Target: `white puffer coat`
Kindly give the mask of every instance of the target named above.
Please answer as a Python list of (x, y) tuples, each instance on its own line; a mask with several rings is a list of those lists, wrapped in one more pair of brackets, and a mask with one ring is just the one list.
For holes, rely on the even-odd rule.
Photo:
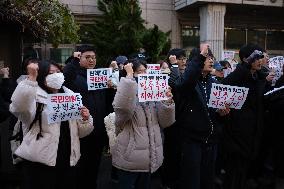
[[(10, 105), (10, 112), (14, 114), (22, 123), (23, 130), (24, 136), (23, 141), (20, 145), (15, 152), (16, 155), (22, 158), (33, 162), (37, 162), (45, 164), (49, 166), (55, 166), (56, 162), (58, 146), (59, 142), (60, 130), (60, 123), (48, 124), (47, 119), (48, 112), (47, 107), (47, 93), (42, 89), (38, 86), (37, 82), (31, 81), (27, 79), (19, 83), (11, 98), (12, 102)], [(80, 143), (79, 138), (86, 136), (92, 132), (93, 128), (93, 118), (90, 116), (89, 120), (84, 121), (82, 120), (69, 120), (69, 124), (71, 139), (71, 145), (70, 166), (75, 166), (77, 163), (81, 155), (80, 152)], [(42, 129), (41, 134), (44, 135), (37, 140), (36, 141), (36, 137), (39, 132), (39, 125), (37, 121), (32, 127), (29, 131), (29, 126), (34, 119), (36, 111), (36, 103), (38, 102), (44, 104), (42, 115)], [(74, 93), (65, 87), (63, 87), (65, 93)]]
[(116, 142), (112, 150), (112, 160), (113, 166), (126, 171), (135, 172), (154, 172), (162, 165), (163, 159), (163, 148), (161, 136), (160, 127), (167, 127), (173, 124), (175, 120), (175, 107), (174, 103), (167, 105), (161, 102), (139, 103), (137, 95), (137, 83), (133, 79), (121, 78), (114, 100), (113, 105), (115, 112), (115, 125), (120, 131), (116, 139)]

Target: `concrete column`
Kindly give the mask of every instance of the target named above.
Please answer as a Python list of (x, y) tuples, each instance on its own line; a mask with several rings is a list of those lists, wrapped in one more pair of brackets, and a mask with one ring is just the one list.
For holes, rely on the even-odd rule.
[(213, 52), (213, 53), (217, 60), (221, 60), (224, 41), (224, 18), (226, 10), (226, 6), (223, 4), (208, 4), (200, 8), (199, 12), (200, 16), (200, 42), (206, 42), (210, 44), (210, 47)]

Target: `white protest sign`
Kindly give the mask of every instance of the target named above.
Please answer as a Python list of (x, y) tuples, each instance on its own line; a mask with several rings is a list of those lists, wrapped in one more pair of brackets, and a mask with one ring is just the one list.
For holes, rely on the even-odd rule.
[(224, 78), (228, 76), (232, 71), (232, 69), (228, 68), (224, 69), (223, 68)]
[(235, 55), (235, 52), (234, 51), (224, 50), (222, 52), (222, 60), (233, 60)]
[(88, 69), (87, 72), (87, 78), (88, 90), (96, 90), (101, 89), (108, 88), (107, 83), (110, 78), (112, 70), (111, 68), (105, 68), (101, 69)]
[(243, 87), (239, 87), (226, 85), (218, 84), (213, 83), (212, 85), (210, 97), (208, 106), (214, 108), (221, 108), (219, 109), (225, 108), (225, 104), (226, 104), (231, 108), (237, 109), (241, 109), (241, 108), (245, 101), (247, 97), (248, 91), (250, 89)]
[(147, 64), (147, 74), (161, 74), (160, 65), (158, 64)]
[(112, 73), (110, 77), (111, 80), (113, 85), (116, 87), (118, 85), (119, 81), (119, 71), (116, 71), (112, 72)]
[(282, 56), (275, 56), (277, 57), (270, 58), (269, 61), (269, 69), (270, 67), (273, 71), (274, 69), (275, 74), (274, 79), (272, 81), (272, 86), (274, 86), (276, 82), (283, 74), (283, 73), (284, 57)]
[(81, 118), (80, 111), (81, 106), (82, 108), (82, 98), (80, 94), (78, 93), (58, 93), (56, 94), (48, 94), (48, 101), (47, 106), (50, 113), (49, 112), (48, 118), (48, 122), (49, 124), (68, 120), (73, 119), (77, 119)]
[(146, 74), (140, 75), (139, 73), (138, 78), (138, 94), (139, 102), (153, 101), (157, 101), (166, 100), (169, 98), (166, 95), (166, 93), (168, 89), (168, 82), (169, 76), (166, 74)]

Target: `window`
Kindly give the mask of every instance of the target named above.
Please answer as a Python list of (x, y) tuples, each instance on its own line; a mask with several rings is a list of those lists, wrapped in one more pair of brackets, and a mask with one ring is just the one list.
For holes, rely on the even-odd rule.
[(194, 47), (198, 47), (200, 42), (199, 28), (198, 27), (184, 26), (182, 28), (182, 47), (185, 48)]
[(224, 48), (227, 49), (238, 49), (245, 44), (246, 44), (246, 30), (236, 29), (225, 29), (225, 41)]
[(247, 43), (252, 43), (257, 44), (264, 48), (265, 48), (265, 41), (266, 31), (254, 30), (248, 30), (247, 33)]
[(51, 48), (50, 51), (50, 59), (56, 61), (58, 63), (64, 64), (67, 59), (72, 55), (73, 51), (73, 49), (69, 48), (60, 48), (54, 49), (56, 48)]
[(272, 50), (284, 50), (284, 31), (267, 31), (267, 49)]

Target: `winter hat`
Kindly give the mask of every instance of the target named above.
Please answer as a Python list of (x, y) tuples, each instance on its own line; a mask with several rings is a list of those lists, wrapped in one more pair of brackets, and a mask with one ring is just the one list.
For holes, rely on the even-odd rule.
[(217, 71), (221, 71), (225, 68), (219, 63), (221, 62), (215, 62), (213, 66), (213, 68), (217, 70)]
[(123, 64), (127, 62), (128, 60), (126, 56), (118, 56), (115, 61), (116, 61), (118, 65), (121, 64)]

